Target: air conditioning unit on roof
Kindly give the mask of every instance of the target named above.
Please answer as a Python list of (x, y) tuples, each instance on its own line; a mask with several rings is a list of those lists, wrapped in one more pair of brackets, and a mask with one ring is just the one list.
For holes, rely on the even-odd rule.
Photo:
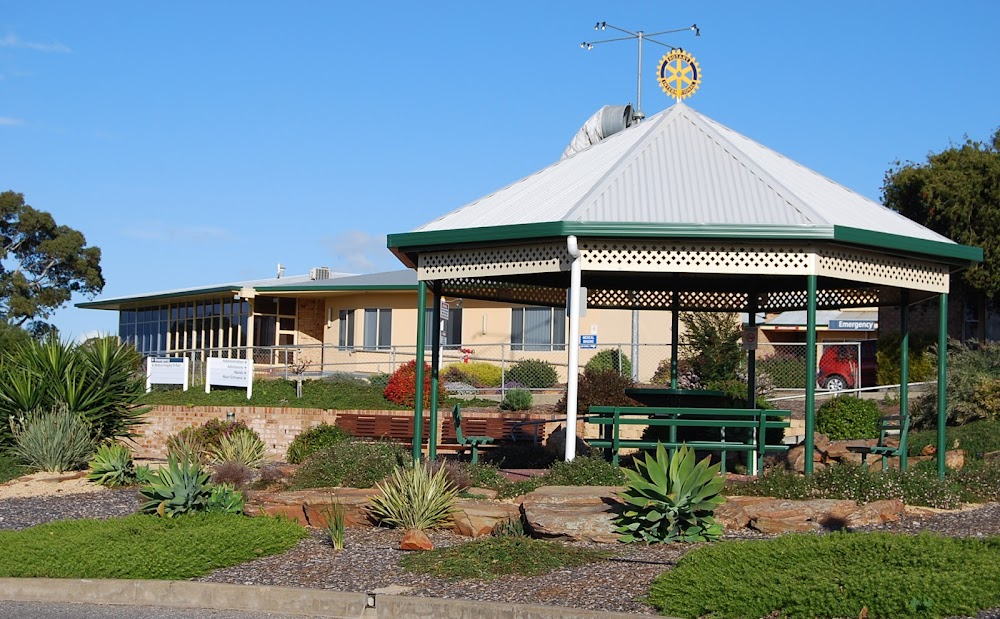
[(310, 271), (310, 280), (327, 280), (331, 278), (331, 272), (329, 267), (320, 267), (316, 268), (312, 268)]

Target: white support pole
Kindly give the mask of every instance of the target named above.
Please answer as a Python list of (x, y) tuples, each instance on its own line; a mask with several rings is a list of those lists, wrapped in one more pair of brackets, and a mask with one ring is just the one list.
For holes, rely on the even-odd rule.
[(567, 236), (567, 251), (573, 259), (570, 275), (569, 308), (569, 330), (567, 380), (567, 413), (565, 449), (565, 461), (572, 461), (575, 457), (577, 420), (579, 357), (580, 321), (581, 261), (576, 236)]

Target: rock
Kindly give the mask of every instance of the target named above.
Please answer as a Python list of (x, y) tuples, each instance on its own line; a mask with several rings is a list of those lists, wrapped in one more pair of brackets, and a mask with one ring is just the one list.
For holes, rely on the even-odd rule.
[[(881, 524), (898, 521), (905, 512), (905, 505), (898, 499), (876, 501), (862, 505), (854, 505), (852, 510), (845, 513), (830, 512), (827, 517), (828, 521), (833, 518), (842, 518), (847, 528), (854, 528)], [(824, 525), (829, 527), (829, 522)]]
[[(945, 452), (945, 466), (950, 469), (957, 470), (964, 467), (965, 454), (964, 450), (949, 450)], [(912, 456), (908, 458), (908, 463), (911, 464), (918, 462), (929, 461), (936, 461), (936, 455), (922, 455), (920, 456)], [(899, 464), (898, 459), (892, 459), (889, 463), (890, 468), (898, 468)]]
[(714, 517), (717, 523), (727, 530), (741, 530), (746, 528), (750, 522), (750, 518), (745, 509), (739, 503), (728, 501), (721, 505), (714, 510)]
[(925, 445), (920, 452), (920, 455), (927, 456), (935, 455), (937, 451), (936, 446), (930, 443)]
[(877, 439), (868, 440), (862, 439), (857, 439), (853, 440), (848, 440), (830, 441), (825, 452), (825, 463), (844, 462), (850, 462), (856, 464), (861, 464), (861, 454), (849, 451), (849, 447), (869, 446), (873, 446), (877, 444)]
[(762, 532), (772, 534), (791, 532), (805, 532), (823, 530), (833, 530), (879, 524), (898, 520), (904, 512), (904, 505), (898, 500), (878, 501), (863, 505), (859, 505), (850, 500), (821, 499), (805, 500), (787, 500), (762, 497), (728, 497), (728, 502), (738, 505), (749, 515), (750, 527)]
[(251, 492), (247, 502), (246, 513), (253, 515), (260, 513), (273, 516), (280, 515), (288, 517), (305, 526), (318, 527), (326, 526), (326, 512), (335, 500), (345, 507), (345, 526), (364, 526), (372, 524), (369, 514), (369, 499), (378, 492), (373, 489), (331, 488), (278, 492)]
[(621, 488), (601, 486), (545, 486), (523, 496), (522, 510), (534, 535), (545, 538), (604, 543), (618, 542), (618, 536), (613, 529), (612, 520), (621, 504), (616, 497)]
[(476, 537), (489, 535), (496, 524), (507, 520), (520, 518), (520, 507), (514, 504), (470, 499), (460, 499), (455, 503), (456, 510), (453, 514), (454, 530), (458, 534), (471, 537)]
[(407, 530), (404, 534), (403, 538), (400, 544), (400, 550), (413, 551), (424, 551), (433, 549), (433, 544), (426, 534), (420, 530)]
[[(565, 455), (566, 439), (566, 431), (564, 426), (560, 425), (552, 432), (548, 436), (545, 443), (545, 449), (555, 454), (561, 458)], [(589, 445), (579, 437), (576, 437), (576, 455), (581, 456), (587, 455), (590, 451)]]
[(988, 452), (983, 455), (983, 460), (987, 462), (1000, 462), (1000, 451), (991, 451), (993, 452)]
[(465, 490), (466, 493), (475, 497), (492, 500), (497, 498), (498, 494), (496, 490), (485, 488), (471, 487)]

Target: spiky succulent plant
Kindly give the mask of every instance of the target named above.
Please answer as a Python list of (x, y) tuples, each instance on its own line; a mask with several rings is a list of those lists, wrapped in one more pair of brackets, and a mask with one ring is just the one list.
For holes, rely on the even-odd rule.
[(99, 446), (96, 453), (90, 461), (87, 477), (89, 481), (108, 487), (116, 487), (133, 485), (138, 481), (132, 453), (128, 447), (115, 443), (106, 443)]
[(177, 459), (170, 455), (167, 465), (154, 473), (152, 483), (139, 489), (140, 495), (145, 500), (139, 509), (143, 513), (154, 513), (167, 518), (195, 511), (203, 511), (207, 506), (212, 493), (212, 485), (209, 481), (210, 474), (204, 471), (200, 463), (194, 459)]
[(719, 494), (725, 483), (719, 474), (720, 465), (711, 466), (709, 456), (696, 463), (695, 452), (684, 445), (670, 458), (662, 444), (658, 443), (655, 455), (647, 453), (644, 459), (636, 459), (635, 470), (624, 469), (627, 478), (626, 489), (619, 495), (625, 504), (623, 512), (614, 520), (622, 542), (660, 543), (680, 541), (689, 542), (715, 540), (722, 534), (722, 527), (714, 521), (713, 511), (725, 501)]

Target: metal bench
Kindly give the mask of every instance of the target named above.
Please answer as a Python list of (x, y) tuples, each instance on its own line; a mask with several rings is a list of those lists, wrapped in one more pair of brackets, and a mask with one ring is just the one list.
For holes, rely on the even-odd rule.
[[(651, 449), (656, 447), (657, 441), (621, 438), (621, 425), (641, 425), (655, 427), (667, 427), (669, 431), (668, 441), (658, 441), (671, 451), (685, 444), (694, 449), (720, 452), (724, 471), (727, 451), (751, 452), (756, 459), (757, 471), (762, 470), (766, 452), (788, 451), (788, 446), (781, 444), (767, 444), (767, 430), (788, 428), (790, 424), (791, 410), (670, 407), (616, 407), (592, 406), (584, 418), (585, 422), (600, 426), (601, 438), (587, 440), (592, 447), (603, 448), (616, 465), (618, 461), (618, 451), (623, 448)], [(709, 441), (679, 441), (677, 428), (721, 428), (721, 440)], [(725, 429), (750, 429), (744, 440), (726, 440)]]
[[(907, 438), (909, 426), (909, 416), (898, 415), (882, 416), (879, 423), (880, 429), (880, 435), (876, 445), (847, 446), (848, 451), (861, 454), (862, 463), (863, 467), (867, 464), (866, 459), (869, 454), (882, 457), (882, 471), (887, 470), (889, 458), (896, 457), (900, 458), (900, 465), (903, 469), (903, 456), (906, 452), (907, 446)], [(897, 437), (894, 442), (890, 437)]]
[(493, 442), (495, 438), (488, 436), (464, 436), (462, 429), (462, 417), (460, 405), (456, 404), (453, 409), (452, 413), (456, 442), (463, 448), (470, 447), (472, 452), (471, 459), (472, 464), (478, 464), (478, 458), (479, 446)]

